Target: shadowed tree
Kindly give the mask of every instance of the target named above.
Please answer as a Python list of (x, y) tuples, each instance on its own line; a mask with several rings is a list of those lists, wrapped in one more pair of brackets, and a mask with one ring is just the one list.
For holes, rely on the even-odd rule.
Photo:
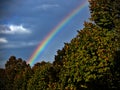
[(16, 57), (15, 56), (11, 56), (7, 62), (6, 61), (5, 67), (5, 71), (7, 82), (6, 86), (6, 90), (25, 90), (27, 83), (28, 79), (30, 78), (31, 70), (30, 66), (26, 64), (27, 63), (20, 58), (16, 59)]
[(1, 90), (5, 90), (6, 89), (5, 86), (7, 82), (6, 83), (6, 78), (5, 69), (0, 68), (0, 88)]

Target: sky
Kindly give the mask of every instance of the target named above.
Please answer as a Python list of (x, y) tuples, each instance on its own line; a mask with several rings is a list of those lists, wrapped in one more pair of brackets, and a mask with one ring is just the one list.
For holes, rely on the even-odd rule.
[[(8, 60), (10, 56), (14, 56), (17, 58), (21, 58), (27, 62), (33, 54), (39, 45), (47, 36), (61, 21), (86, 0), (0, 0), (0, 68), (3, 67)], [(37, 59), (32, 62), (33, 65), (38, 62), (45, 61), (53, 62), (54, 61), (54, 57), (57, 53), (57, 50), (61, 50), (64, 46), (64, 43), (69, 43), (71, 39), (75, 37), (77, 34), (77, 30), (81, 30), (84, 26), (83, 25), (85, 21), (88, 21), (89, 16), (90, 18), (89, 4), (88, 4), (82, 9), (81, 9), (79, 13), (78, 13), (67, 22), (60, 30), (59, 32), (54, 35), (54, 36), (42, 51), (40, 55), (38, 55)]]

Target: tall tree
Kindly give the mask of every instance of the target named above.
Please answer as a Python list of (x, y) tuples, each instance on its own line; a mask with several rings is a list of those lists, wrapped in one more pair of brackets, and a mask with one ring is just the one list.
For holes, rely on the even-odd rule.
[[(120, 27), (119, 29), (120, 23), (120, 7), (118, 3), (120, 3), (119, 0), (89, 0), (90, 3), (91, 17), (92, 22), (85, 22), (83, 30), (78, 31), (78, 35), (74, 38), (72, 39), (70, 43), (66, 44), (65, 45), (62, 50), (58, 51), (63, 53), (62, 54), (60, 53), (56, 56), (55, 63), (60, 63), (58, 62), (62, 61), (62, 65), (61, 69), (59, 73), (60, 82), (60, 88), (63, 89), (71, 89), (90, 88), (92, 89), (97, 88), (119, 88), (120, 84), (120, 80), (119, 65), (120, 64), (119, 60), (119, 53), (115, 53), (119, 51), (120, 45)], [(115, 68), (119, 68), (116, 71)]]

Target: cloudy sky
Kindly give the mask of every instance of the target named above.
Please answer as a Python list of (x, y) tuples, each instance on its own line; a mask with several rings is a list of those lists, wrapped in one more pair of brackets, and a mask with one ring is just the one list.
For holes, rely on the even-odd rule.
[[(84, 2), (86, 0), (0, 0), (0, 67), (4, 67), (4, 65), (9, 58), (9, 57), (13, 55), (17, 57), (15, 58), (22, 58), (22, 59), (27, 61), (30, 57), (34, 51), (37, 47), (40, 42), (46, 37), (51, 30), (55, 27), (70, 13), (76, 8)], [(58, 33), (57, 34), (45, 48), (41, 55), (39, 57), (39, 61), (41, 61), (43, 60), (52, 62), (54, 59), (54, 55), (56, 55), (57, 50), (62, 48), (64, 46), (64, 42), (68, 42), (77, 35), (77, 30), (79, 30), (83, 28), (84, 21), (87, 21), (90, 16), (89, 12), (89, 8), (90, 7), (86, 6), (62, 28), (62, 30)], [(34, 62), (34, 63), (38, 62), (38, 60)]]

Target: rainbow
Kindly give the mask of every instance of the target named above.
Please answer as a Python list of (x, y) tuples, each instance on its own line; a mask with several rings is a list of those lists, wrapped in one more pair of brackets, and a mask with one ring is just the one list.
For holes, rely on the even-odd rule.
[(48, 33), (48, 35), (42, 40), (43, 41), (39, 43), (39, 44), (31, 56), (27, 62), (28, 64), (32, 65), (34, 61), (38, 58), (38, 55), (39, 57), (42, 52), (43, 50), (44, 52), (44, 50), (48, 44), (52, 39), (52, 37), (53, 39), (55, 35), (61, 30), (62, 30), (63, 27), (74, 17), (85, 7), (89, 4), (88, 3), (87, 0), (83, 0), (85, 1), (83, 2), (76, 8), (71, 12), (64, 18), (63, 19), (59, 24), (50, 31), (50, 33)]

